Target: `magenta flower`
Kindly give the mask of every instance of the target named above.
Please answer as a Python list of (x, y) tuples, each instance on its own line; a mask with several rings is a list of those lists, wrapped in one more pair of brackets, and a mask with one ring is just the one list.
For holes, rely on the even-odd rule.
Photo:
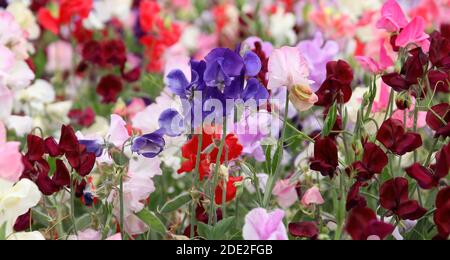
[(398, 32), (408, 24), (408, 22), (404, 13), (400, 6), (396, 0), (388, 0), (383, 6), (381, 12), (381, 17), (378, 21), (376, 25), (377, 29), (384, 29), (389, 32)]

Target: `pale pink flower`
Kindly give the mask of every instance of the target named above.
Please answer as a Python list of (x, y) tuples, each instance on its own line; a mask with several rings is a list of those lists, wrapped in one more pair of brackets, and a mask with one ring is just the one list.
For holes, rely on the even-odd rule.
[(47, 48), (47, 55), (46, 72), (52, 72), (59, 71), (61, 72), (70, 70), (72, 68), (73, 58), (73, 52), (71, 44), (67, 42), (61, 40), (56, 42), (51, 43)]
[(318, 187), (316, 185), (305, 192), (301, 201), (302, 205), (307, 206), (312, 205), (310, 204), (321, 205), (325, 203), (325, 202), (322, 196)]
[(13, 93), (7, 87), (0, 84), (0, 103), (2, 107), (0, 110), (0, 121), (6, 121), (9, 117), (11, 114), (12, 109), (13, 105), (14, 97)]
[(126, 141), (130, 138), (130, 136), (126, 127), (126, 122), (119, 116), (114, 114), (112, 115), (111, 116), (111, 124), (108, 132), (107, 137), (110, 143), (114, 144), (117, 147), (122, 147)]
[[(102, 235), (101, 232), (93, 229), (87, 229), (83, 231), (79, 231), (77, 236), (75, 235), (73, 235), (69, 236), (68, 240), (92, 241), (98, 241), (102, 239)], [(116, 234), (111, 236), (105, 239), (106, 240), (122, 240), (121, 234), (119, 233)]]
[(425, 20), (421, 17), (416, 17), (401, 31), (396, 40), (396, 45), (400, 47), (409, 47), (413, 48), (417, 47), (421, 47), (424, 52), (426, 53), (429, 51), (430, 45), (429, 35), (425, 33), (425, 29), (426, 25)]
[(294, 204), (298, 199), (298, 195), (296, 191), (296, 183), (291, 184), (289, 179), (285, 179), (287, 180), (279, 180), (276, 184), (273, 190), (272, 194), (276, 196), (278, 204), (283, 208), (288, 208)]
[(292, 47), (283, 47), (280, 49), (274, 50), (269, 59), (268, 70), (269, 71), (268, 75), (269, 79), (268, 88), (272, 90), (282, 87), (287, 87), (290, 92), (290, 99), (294, 106), (300, 111), (304, 111), (308, 110), (318, 101), (318, 97), (312, 90), (310, 86), (309, 75), (309, 66), (306, 60), (298, 48)]
[(23, 60), (29, 57), (28, 53), (27, 38), (26, 40), (27, 33), (23, 30), (22, 30), (20, 26), (17, 22), (12, 14), (6, 11), (0, 9), (0, 45), (8, 46), (18, 59), (22, 59)]
[(384, 29), (389, 32), (398, 32), (408, 24), (406, 17), (401, 7), (396, 0), (388, 0), (383, 6), (381, 12), (382, 16), (376, 25), (378, 29)]
[(13, 182), (17, 182), (22, 174), (24, 167), (22, 163), (22, 156), (19, 150), (20, 148), (20, 143), (16, 142), (6, 142), (6, 130), (4, 124), (0, 121), (0, 156), (1, 160), (0, 161), (0, 179), (7, 180)]
[[(392, 118), (399, 120), (405, 124), (407, 129), (408, 128), (412, 129), (414, 126), (415, 122), (415, 118), (414, 113), (416, 101), (412, 96), (413, 102), (412, 106), (409, 109), (401, 110), (398, 109), (393, 113)], [(417, 121), (417, 126), (418, 128), (422, 128), (426, 126), (427, 125), (426, 120), (427, 112), (419, 111)], [(404, 122), (405, 116), (406, 113), (406, 123)]]
[(386, 110), (388, 106), (389, 102), (390, 93), (390, 89), (388, 85), (386, 85), (382, 80), (381, 83), (380, 87), (377, 91), (377, 95), (375, 99), (373, 104), (372, 111), (373, 113), (382, 112)]
[(243, 236), (244, 240), (288, 240), (287, 232), (283, 222), (284, 215), (284, 211), (279, 209), (269, 213), (263, 208), (256, 208), (251, 211), (246, 215), (245, 220), (245, 224), (243, 228)]

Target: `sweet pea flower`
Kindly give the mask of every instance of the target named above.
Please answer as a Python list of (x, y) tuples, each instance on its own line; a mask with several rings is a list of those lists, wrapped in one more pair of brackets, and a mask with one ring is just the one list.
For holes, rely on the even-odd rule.
[(296, 183), (291, 183), (291, 179), (287, 179), (283, 180), (279, 180), (276, 184), (274, 188), (272, 193), (277, 197), (277, 201), (280, 206), (285, 209), (290, 207), (295, 204), (295, 203), (298, 199), (298, 197), (296, 189)]
[(365, 56), (357, 56), (355, 57), (362, 67), (366, 70), (374, 74), (379, 74), (381, 73), (390, 67), (394, 65), (394, 61), (393, 60), (388, 54), (386, 49), (384, 45), (384, 40), (380, 41), (380, 50), (379, 55), (380, 57), (379, 62), (375, 61), (373, 58)]
[(20, 148), (20, 143), (16, 142), (6, 142), (6, 128), (0, 120), (0, 155), (2, 159), (0, 162), (0, 178), (12, 182), (17, 182), (22, 174), (24, 168), (22, 162), (22, 156), (19, 150)]
[(54, 42), (49, 45), (46, 50), (47, 54), (47, 62), (45, 68), (47, 72), (54, 72), (59, 71), (61, 72), (70, 70), (72, 68), (73, 56), (73, 50), (71, 44), (67, 42), (59, 40), (61, 41)]
[(330, 61), (334, 60), (339, 51), (339, 46), (337, 42), (333, 41), (325, 41), (321, 32), (317, 32), (313, 39), (300, 42), (297, 47), (299, 48), (302, 54), (303, 54), (309, 65), (310, 74), (309, 79), (315, 83), (312, 83), (312, 88), (314, 92), (318, 90), (323, 82), (325, 81), (327, 72), (326, 69), (326, 64)]
[[(0, 176), (0, 226), (5, 225), (5, 235), (8, 239), (14, 232), (13, 227), (18, 217), (23, 215), (29, 211), (29, 209), (37, 205), (41, 198), (41, 194), (35, 183), (27, 179), (23, 179), (15, 184), (9, 180), (3, 178), (3, 176)], [(20, 235), (15, 238), (20, 238)]]
[[(151, 159), (140, 156), (131, 159), (128, 172), (128, 177), (124, 183), (123, 189), (125, 206), (124, 211), (125, 222), (124, 229), (130, 235), (138, 235), (148, 231), (148, 226), (138, 218), (135, 214), (143, 210), (145, 206), (143, 202), (147, 200), (151, 193), (155, 192), (155, 188), (153, 178), (158, 175), (162, 175), (161, 162), (159, 158), (153, 158)], [(113, 201), (114, 209), (113, 213), (118, 220), (120, 217), (119, 195), (117, 191), (113, 191), (109, 197), (109, 201)]]
[(308, 111), (318, 100), (318, 96), (311, 90), (309, 78), (309, 71), (308, 64), (298, 48), (288, 47), (283, 47), (274, 51), (270, 57), (268, 66), (269, 74), (269, 79), (268, 88), (272, 90), (285, 86), (290, 92), (290, 100), (299, 111)]
[(243, 236), (244, 240), (288, 240), (287, 232), (283, 222), (284, 214), (282, 210), (278, 209), (272, 212), (268, 213), (265, 209), (261, 208), (256, 208), (249, 212), (245, 218), (245, 224), (243, 228)]
[(11, 0), (6, 10), (10, 13), (14, 15), (15, 19), (22, 29), (26, 32), (29, 39), (31, 40), (35, 40), (39, 37), (40, 33), (40, 28), (33, 13), (28, 7), (26, 3), (18, 1), (11, 2)]
[(273, 38), (277, 46), (288, 43), (286, 44), (292, 45), (296, 42), (297, 38), (296, 34), (293, 28), (294, 28), (296, 21), (294, 14), (284, 11), (283, 8), (278, 8), (277, 12), (271, 16), (270, 15), (269, 30), (270, 34)]
[(0, 10), (0, 45), (8, 46), (15, 55), (17, 59), (25, 60), (29, 57), (28, 52), (28, 46), (26, 37), (27, 33), (24, 31), (22, 29), (15, 19), (13, 15), (9, 12), (4, 10)]
[(316, 185), (305, 192), (301, 201), (302, 205), (306, 206), (304, 207), (311, 205), (311, 204), (320, 205), (324, 204), (325, 202), (322, 196), (318, 187)]
[[(68, 240), (78, 240), (82, 241), (84, 240), (97, 241), (102, 240), (102, 236), (101, 232), (93, 229), (86, 229), (86, 230), (78, 232), (78, 235), (73, 235), (69, 236)], [(119, 233), (116, 234), (111, 236), (105, 239), (106, 240), (122, 240), (121, 234)]]
[(406, 17), (401, 7), (396, 0), (388, 0), (383, 6), (381, 12), (381, 17), (378, 21), (376, 25), (377, 29), (384, 29), (389, 32), (398, 32), (408, 24)]
[(0, 84), (0, 104), (2, 104), (2, 108), (0, 111), (0, 121), (6, 121), (9, 117), (11, 115), (13, 104), (14, 97), (12, 92), (7, 87)]
[(399, 47), (403, 47), (403, 48), (407, 47), (412, 44), (411, 48), (415, 48), (416, 46), (421, 47), (424, 53), (428, 52), (430, 48), (430, 44), (429, 35), (425, 33), (425, 29), (426, 25), (425, 20), (421, 17), (415, 17), (400, 33), (396, 39), (395, 44)]

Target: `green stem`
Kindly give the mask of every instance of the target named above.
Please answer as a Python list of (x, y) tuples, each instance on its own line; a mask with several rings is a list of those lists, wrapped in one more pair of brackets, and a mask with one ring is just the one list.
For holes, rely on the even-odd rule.
[[(198, 135), (198, 144), (196, 158), (195, 173), (197, 174), (193, 174), (193, 185), (195, 190), (197, 190), (198, 186), (198, 181), (200, 174), (199, 170), (200, 164), (201, 155), (203, 143), (203, 134)], [(193, 198), (191, 206), (190, 230), (190, 236), (192, 239), (195, 235), (195, 226), (197, 221), (196, 216), (196, 207), (197, 201)]]
[(71, 175), (71, 190), (70, 194), (71, 212), (71, 216), (74, 232), (77, 237), (78, 237), (78, 233), (76, 225), (75, 212), (75, 185), (73, 176), (73, 172)]
[(225, 116), (223, 122), (223, 132), (216, 161), (212, 184), (210, 188), (210, 211), (208, 223), (210, 225), (214, 224), (217, 222), (217, 218), (215, 210), (215, 189), (217, 185), (219, 178), (218, 174), (220, 167), (221, 163), (221, 159), (225, 143), (227, 127), (227, 119)]
[(284, 120), (282, 132), (280, 139), (278, 143), (277, 152), (278, 155), (275, 174), (272, 174), (269, 178), (265, 192), (264, 196), (263, 205), (264, 208), (267, 208), (271, 198), (273, 189), (274, 189), (276, 183), (280, 177), (281, 173), (281, 162), (283, 158), (283, 147), (285, 139), (286, 130), (288, 123), (288, 117), (287, 119), (289, 108), (289, 93), (287, 89), (286, 91), (286, 99), (285, 103)]
[(122, 172), (119, 172), (119, 187), (120, 213), (120, 227), (122, 239), (125, 239), (124, 228), (124, 200), (123, 183), (123, 179)]

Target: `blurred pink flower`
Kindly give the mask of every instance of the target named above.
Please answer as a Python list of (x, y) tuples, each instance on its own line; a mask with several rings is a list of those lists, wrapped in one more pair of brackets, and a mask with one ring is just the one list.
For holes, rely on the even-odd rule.
[(245, 218), (245, 224), (243, 228), (243, 238), (246, 240), (288, 240), (287, 232), (283, 222), (284, 215), (284, 211), (278, 209), (270, 213), (268, 213), (265, 209), (261, 208), (256, 208), (249, 212)]
[(318, 187), (316, 185), (305, 192), (301, 201), (302, 205), (307, 206), (312, 205), (310, 204), (321, 205), (325, 203), (325, 202), (322, 196)]
[(355, 57), (362, 67), (369, 72), (376, 74), (380, 74), (381, 73), (390, 67), (394, 65), (394, 61), (393, 60), (388, 54), (386, 49), (384, 45), (384, 40), (380, 40), (380, 50), (379, 55), (380, 59), (379, 62), (375, 61), (372, 57), (362, 56), (357, 56)]
[[(392, 118), (399, 120), (403, 123), (404, 123), (405, 114), (406, 112), (406, 128), (408, 128), (412, 129), (414, 126), (415, 119), (414, 118), (414, 113), (416, 100), (412, 97), (413, 101), (412, 105), (409, 109), (401, 110), (398, 109), (393, 113)], [(424, 127), (427, 125), (426, 120), (427, 112), (419, 111), (418, 116), (417, 123), (417, 127), (420, 128)]]
[(126, 127), (126, 122), (119, 116), (115, 114), (111, 115), (111, 124), (108, 133), (106, 137), (109, 142), (113, 144), (117, 147), (119, 148), (123, 146), (126, 141), (130, 138), (130, 136)]
[(390, 89), (382, 80), (381, 85), (378, 91), (377, 96), (373, 104), (372, 111), (373, 113), (382, 112), (387, 109), (389, 102), (390, 93)]
[(382, 16), (376, 25), (378, 29), (384, 29), (389, 32), (398, 32), (408, 24), (406, 17), (401, 7), (396, 0), (388, 0), (383, 6), (381, 12)]
[(2, 104), (2, 108), (0, 110), (0, 121), (4, 121), (8, 119), (11, 114), (13, 103), (14, 97), (12, 92), (7, 87), (0, 84), (0, 104)]
[(24, 168), (22, 162), (22, 156), (19, 150), (20, 148), (20, 143), (16, 142), (7, 142), (6, 137), (6, 130), (4, 124), (0, 121), (0, 156), (1, 160), (0, 161), (0, 178), (6, 180), (13, 182), (17, 182), (22, 174)]
[(298, 199), (298, 195), (296, 191), (296, 183), (292, 184), (291, 184), (289, 179), (285, 179), (287, 180), (279, 180), (276, 184), (274, 188), (272, 193), (277, 197), (277, 201), (279, 205), (283, 208), (288, 208), (294, 204)]
[(52, 43), (48, 46), (46, 51), (47, 53), (47, 57), (46, 72), (55, 72), (57, 71), (62, 72), (70, 70), (72, 68), (73, 60), (73, 52), (71, 44), (67, 42), (63, 41), (57, 41)]
[[(69, 236), (68, 240), (74, 240), (85, 241), (89, 240), (94, 241), (98, 241), (102, 239), (102, 236), (101, 232), (93, 229), (87, 229), (83, 231), (79, 231), (77, 236), (74, 235), (70, 236)], [(122, 240), (121, 234), (119, 233), (116, 234), (111, 236), (104, 240)]]
[(408, 46), (412, 44), (416, 45), (422, 48), (423, 52), (428, 53), (430, 46), (429, 35), (425, 33), (425, 29), (426, 25), (425, 20), (421, 17), (416, 17), (401, 31), (396, 40), (396, 45), (400, 47), (408, 47), (415, 48), (416, 46)]

